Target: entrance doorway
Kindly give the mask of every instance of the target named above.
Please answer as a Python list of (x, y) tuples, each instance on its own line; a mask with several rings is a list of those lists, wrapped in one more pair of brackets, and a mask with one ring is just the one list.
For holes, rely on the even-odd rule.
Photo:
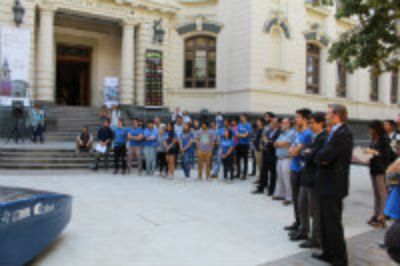
[(86, 106), (90, 105), (90, 78), (91, 56), (91, 48), (89, 47), (64, 45), (60, 43), (57, 47), (56, 83), (56, 101), (59, 105), (82, 106)]

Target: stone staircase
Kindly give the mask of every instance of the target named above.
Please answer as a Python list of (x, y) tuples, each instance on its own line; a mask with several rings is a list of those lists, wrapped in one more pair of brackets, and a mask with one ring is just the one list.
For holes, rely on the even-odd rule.
[[(98, 108), (94, 107), (57, 106), (49, 107), (46, 111), (48, 118), (48, 125), (45, 134), (45, 144), (32, 144), (28, 138), (25, 139), (25, 143), (16, 144), (11, 142), (0, 146), (0, 169), (88, 169), (93, 166), (94, 160), (93, 155), (88, 153), (82, 153), (78, 155), (75, 152), (75, 139), (84, 126), (88, 126), (91, 133), (95, 137), (99, 127)], [(124, 119), (128, 119), (128, 115), (122, 111), (121, 114)], [(110, 155), (109, 161), (112, 168), (112, 155)]]
[(94, 134), (96, 133), (99, 126), (98, 109), (91, 107), (74, 107), (64, 106), (62, 107), (55, 107), (51, 108), (48, 112), (48, 118), (50, 126), (45, 134), (46, 141), (74, 141), (75, 137), (79, 134), (81, 130), (84, 126), (88, 126), (91, 133)]
[[(4, 140), (0, 138), (0, 169), (27, 169), (31, 170), (56, 169), (60, 170), (75, 169), (91, 169), (94, 165), (94, 155), (89, 153), (84, 153), (76, 154), (75, 149), (75, 139), (78, 135), (84, 126), (88, 126), (92, 135), (96, 137), (99, 126), (98, 107), (68, 106), (52, 106), (46, 108), (47, 121), (47, 125), (44, 144), (32, 144), (29, 138), (25, 138), (25, 142), (17, 144), (11, 142), (7, 144), (3, 144)], [(164, 119), (170, 118), (169, 109), (147, 110), (143, 107), (129, 107), (121, 111), (121, 116), (128, 125), (130, 118), (137, 117), (144, 119), (151, 117), (158, 116)], [(113, 153), (109, 154), (109, 167), (113, 168)], [(136, 166), (135, 160), (132, 166)], [(99, 167), (105, 166), (101, 163)]]
[(93, 164), (93, 157), (89, 154), (84, 154), (76, 155), (73, 149), (60, 148), (58, 149), (37, 149), (28, 147), (26, 148), (0, 148), (0, 168), (5, 169), (89, 169), (90, 165)]

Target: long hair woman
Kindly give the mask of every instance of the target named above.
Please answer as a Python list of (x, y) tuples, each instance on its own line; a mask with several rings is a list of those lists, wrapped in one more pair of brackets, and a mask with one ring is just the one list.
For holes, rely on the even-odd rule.
[(173, 178), (175, 173), (175, 162), (178, 152), (177, 137), (174, 128), (174, 124), (170, 122), (170, 123), (167, 124), (166, 129), (164, 147), (165, 145), (167, 163), (168, 169), (168, 173), (170, 178)]
[(366, 150), (366, 153), (372, 155), (370, 162), (370, 172), (373, 190), (374, 192), (374, 212), (372, 217), (367, 223), (374, 227), (381, 228), (386, 227), (386, 223), (384, 213), (385, 206), (388, 193), (385, 180), (385, 173), (390, 163), (390, 151), (391, 153), (390, 141), (385, 133), (384, 126), (381, 121), (376, 120), (371, 122), (369, 126), (369, 133), (371, 137), (371, 141), (370, 148)]

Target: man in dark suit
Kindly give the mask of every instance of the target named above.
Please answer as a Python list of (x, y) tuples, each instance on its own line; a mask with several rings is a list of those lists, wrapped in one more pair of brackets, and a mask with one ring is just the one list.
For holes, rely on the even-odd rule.
[(316, 156), (316, 161), (318, 166), (315, 184), (320, 196), (321, 239), (322, 249), (322, 254), (313, 254), (313, 258), (328, 262), (336, 266), (341, 266), (348, 265), (348, 261), (342, 221), (343, 203), (343, 199), (348, 195), (349, 189), (349, 177), (353, 146), (353, 136), (347, 125), (348, 115), (346, 107), (338, 104), (330, 105), (326, 117), (327, 122), (331, 128), (324, 146)]
[[(325, 144), (327, 134), (325, 130), (325, 122), (326, 124), (325, 114), (321, 112), (316, 112), (311, 115), (310, 127), (313, 132), (313, 140), (311, 144), (307, 146), (302, 152), (303, 159), (305, 165), (302, 171), (300, 183), (301, 185), (300, 189), (299, 202), (300, 227), (298, 233), (304, 235), (308, 238), (298, 246), (302, 248), (316, 248), (320, 247), (320, 223), (319, 200), (319, 196), (317, 191), (315, 188), (315, 182), (317, 167), (315, 157)], [(312, 218), (312, 225), (311, 236), (309, 239), (308, 237), (310, 230), (310, 218)]]
[(271, 122), (271, 128), (263, 137), (262, 135), (264, 146), (262, 157), (262, 169), (260, 182), (257, 187), (252, 193), (255, 194), (260, 194), (264, 193), (265, 188), (268, 188), (268, 195), (272, 196), (275, 190), (277, 172), (276, 171), (277, 158), (276, 155), (275, 142), (278, 138), (281, 132), (280, 126), (281, 120), (277, 118), (273, 118)]

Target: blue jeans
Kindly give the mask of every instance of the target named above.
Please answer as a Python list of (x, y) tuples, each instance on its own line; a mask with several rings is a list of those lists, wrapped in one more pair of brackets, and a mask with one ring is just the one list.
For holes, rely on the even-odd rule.
[(146, 163), (146, 172), (150, 174), (154, 173), (156, 166), (156, 148), (154, 147), (149, 146), (145, 146), (143, 150), (144, 156)]
[(186, 178), (189, 178), (190, 176), (190, 171), (192, 167), (193, 163), (193, 151), (186, 151), (183, 155), (183, 170)]
[(212, 176), (218, 177), (222, 164), (222, 150), (219, 146), (216, 151), (216, 160), (214, 164), (213, 165), (212, 172)]
[(44, 141), (43, 133), (44, 129), (43, 125), (40, 125), (40, 124), (36, 127), (32, 126), (32, 141), (36, 143), (37, 139), (38, 136), (40, 142), (43, 143)]

